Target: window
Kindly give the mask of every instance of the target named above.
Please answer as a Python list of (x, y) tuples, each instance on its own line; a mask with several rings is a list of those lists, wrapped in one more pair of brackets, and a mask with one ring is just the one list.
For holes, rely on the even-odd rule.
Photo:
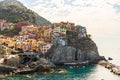
[(46, 49), (44, 49), (44, 52), (46, 52)]

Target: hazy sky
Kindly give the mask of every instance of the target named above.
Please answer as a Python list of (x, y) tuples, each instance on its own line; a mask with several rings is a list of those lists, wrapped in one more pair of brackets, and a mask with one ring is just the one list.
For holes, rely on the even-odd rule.
[[(120, 55), (116, 55), (120, 53), (120, 0), (18, 0), (21, 2), (26, 6), (36, 12), (40, 15), (47, 19), (48, 20), (52, 22), (56, 22), (65, 21), (74, 22), (75, 24), (79, 24), (86, 27), (88, 32), (89, 33), (93, 35), (92, 39), (94, 39), (95, 43), (97, 43), (100, 54), (103, 55), (107, 56), (111, 55), (114, 59), (118, 59), (119, 61), (119, 56)], [(118, 58), (114, 58), (114, 56), (117, 57), (118, 57)]]
[(20, 1), (26, 6), (31, 9), (38, 13), (40, 15), (52, 22), (68, 21), (73, 22), (77, 24), (79, 24), (83, 26), (87, 27), (88, 33), (91, 33), (93, 35), (120, 35), (120, 0), (18, 0)]
[(92, 38), (97, 44), (97, 45), (100, 55), (103, 55), (107, 57), (109, 56), (113, 58), (114, 60), (119, 61), (119, 59), (120, 55), (118, 55), (120, 52), (120, 0), (18, 0), (24, 3), (24, 5), (38, 13), (42, 16), (49, 20), (49, 21), (53, 22), (68, 21), (73, 22), (77, 24), (79, 24), (83, 26), (87, 27), (87, 29), (88, 33), (92, 34)]

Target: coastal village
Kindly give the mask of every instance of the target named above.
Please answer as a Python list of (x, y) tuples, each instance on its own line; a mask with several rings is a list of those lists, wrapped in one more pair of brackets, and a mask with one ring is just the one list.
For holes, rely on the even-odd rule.
[[(92, 61), (92, 59), (96, 60), (96, 62), (100, 60), (105, 60), (105, 58), (101, 56), (100, 56), (92, 51), (87, 54), (88, 55), (89, 53), (89, 56), (81, 56), (82, 54), (86, 55), (86, 53), (83, 53), (78, 50), (78, 48), (70, 47), (71, 46), (76, 46), (76, 44), (81, 44), (84, 48), (86, 50), (95, 50), (93, 49), (97, 50), (96, 45), (92, 42), (90, 38), (92, 36), (89, 34), (87, 34), (86, 28), (80, 25), (75, 25), (74, 23), (66, 22), (55, 23), (48, 25), (41, 26), (37, 26), (32, 24), (29, 24), (24, 22), (20, 22), (16, 24), (7, 22), (6, 20), (0, 20), (0, 32), (3, 32), (7, 30), (11, 30), (16, 28), (16, 27), (20, 29), (19, 34), (17, 35), (6, 36), (4, 33), (4, 35), (0, 35), (0, 74), (6, 73), (10, 75), (17, 74), (22, 74), (36, 72), (41, 72), (39, 73), (44, 74), (53, 73), (54, 71), (52, 68), (56, 66), (56, 64), (50, 61), (46, 58), (44, 56), (52, 47), (53, 46), (63, 46), (59, 48), (57, 53), (56, 49), (53, 56), (55, 60), (54, 61), (58, 58), (59, 58), (59, 61), (63, 59), (74, 61), (77, 61), (74, 63), (64, 63), (64, 65), (78, 65), (90, 63), (88, 61), (84, 61), (84, 59), (87, 60), (87, 59)], [(103, 66), (104, 66), (109, 69), (114, 73), (119, 75), (120, 73), (120, 67), (118, 66), (116, 66), (106, 61), (102, 61), (98, 63)], [(62, 69), (61, 69), (56, 73), (67, 73), (67, 71)], [(66, 48), (68, 52), (66, 54), (65, 52), (67, 51), (62, 52), (60, 51), (65, 50), (62, 47)], [(68, 48), (69, 49), (72, 49), (69, 54)], [(78, 59), (83, 60), (82, 62), (78, 62), (80, 61)], [(61, 55), (59, 54), (63, 53), (65, 53), (63, 54)], [(67, 55), (65, 56), (64, 55), (64, 54)], [(63, 55), (64, 56), (63, 58), (62, 55)], [(85, 45), (88, 44), (90, 45)], [(55, 56), (58, 55), (57, 57)], [(91, 56), (90, 58), (88, 57)], [(80, 41), (81, 39), (81, 43)], [(94, 53), (94, 57), (93, 55)], [(42, 54), (42, 58), (41, 56)]]
[[(33, 25), (29, 25), (31, 24), (27, 25), (23, 24), (19, 26), (16, 27), (20, 27), (21, 31), (20, 30), (19, 35), (14, 35), (16, 36), (11, 37), (4, 35), (0, 35), (0, 54), (7, 55), (9, 55), (14, 52), (22, 52), (22, 53), (31, 51), (42, 54), (46, 53), (52, 46), (53, 45), (60, 45), (65, 46), (70, 44), (66, 44), (71, 41), (72, 43), (72, 40), (70, 40), (70, 37), (78, 38), (78, 39), (82, 38), (86, 38), (87, 36), (86, 28), (79, 25), (76, 26), (74, 23), (65, 22), (61, 22), (59, 23), (54, 23), (50, 25), (38, 26), (40, 27)], [(9, 23), (5, 20), (0, 20), (0, 30), (3, 31), (15, 28), (15, 24), (11, 23)], [(73, 42), (74, 44), (74, 39)]]
[[(4, 73), (8, 71), (9, 74), (9, 72), (15, 73), (28, 72), (36, 71), (36, 69), (40, 68), (41, 65), (44, 71), (44, 69), (50, 70), (48, 69), (51, 67), (55, 67), (55, 66), (52, 62), (51, 64), (47, 58), (45, 58), (45, 54), (53, 47), (51, 46), (61, 46), (63, 47), (72, 45), (77, 44), (78, 40), (86, 38), (90, 38), (90, 35), (87, 35), (87, 32), (85, 27), (78, 25), (73, 24), (75, 23), (65, 22), (55, 23), (47, 25), (39, 26), (31, 24), (32, 23), (24, 22), (12, 23), (8, 22), (5, 20), (0, 20), (0, 33), (11, 30), (11, 31), (15, 29), (19, 29), (19, 32), (15, 32), (20, 34), (16, 35), (9, 35), (9, 33), (5, 33), (0, 35), (0, 73)], [(46, 64), (47, 68), (44, 67)], [(14, 69), (16, 69), (16, 71), (14, 72)], [(34, 66), (31, 65), (35, 64), (34, 65)], [(12, 70), (12, 71), (9, 70), (13, 69)]]
[[(37, 79), (36, 77), (43, 79), (42, 76), (46, 78), (46, 80), (48, 76), (53, 80), (54, 79), (56, 80), (58, 76), (60, 77), (60, 80), (69, 79), (78, 79), (86, 76), (83, 76), (86, 72), (88, 73), (90, 77), (86, 77), (86, 79), (94, 78), (94, 76), (92, 76), (92, 78), (90, 73), (96, 72), (97, 68), (96, 64), (98, 64), (106, 68), (111, 72), (115, 74), (120, 75), (120, 66), (110, 63), (112, 62), (108, 61), (113, 59), (110, 57), (107, 59), (99, 54), (98, 48), (96, 44), (91, 38), (91, 34), (87, 33), (86, 27), (70, 22), (66, 22), (52, 23), (37, 13), (28, 8), (22, 4), (20, 0), (0, 0), (0, 80), (6, 80), (9, 76), (11, 80), (16, 79), (18, 80), (19, 76), (23, 75), (23, 78), (19, 79), (22, 80), (24, 79), (24, 77), (29, 79), (26, 80), (32, 80)], [(75, 15), (74, 15), (72, 18), (79, 17)], [(49, 75), (46, 77), (47, 74), (51, 74), (53, 75)], [(98, 79), (99, 75), (94, 80)], [(60, 76), (59, 75), (59, 74), (65, 74)], [(15, 77), (13, 79), (10, 77)], [(52, 2), (50, 2), (51, 6)], [(99, 80), (103, 80), (105, 79), (101, 79)], [(78, 74), (82, 74), (82, 76), (81, 75)], [(53, 79), (51, 78), (54, 77)]]

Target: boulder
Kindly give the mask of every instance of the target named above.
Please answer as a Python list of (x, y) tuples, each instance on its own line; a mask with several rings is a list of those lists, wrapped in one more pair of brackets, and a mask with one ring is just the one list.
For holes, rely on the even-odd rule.
[(108, 60), (113, 60), (113, 58), (109, 57), (108, 56)]
[(64, 74), (68, 72), (67, 70), (63, 69), (57, 69), (59, 70), (55, 73), (62, 74)]
[(99, 61), (98, 65), (99, 64), (110, 70), (112, 72), (118, 75), (120, 75), (120, 66), (117, 66), (107, 61), (103, 60), (101, 61)]
[(0, 74), (10, 74), (8, 73), (13, 72), (17, 69), (14, 67), (4, 65), (0, 65)]
[(40, 58), (38, 61), (30, 63), (29, 66), (31, 68), (35, 70), (40, 71), (48, 70), (49, 72), (49, 69), (56, 67), (53, 63), (43, 58)]
[(13, 58), (7, 59), (6, 63), (2, 63), (8, 66), (14, 67), (18, 67), (19, 65), (19, 58), (15, 57), (11, 57)]
[(117, 67), (113, 67), (111, 70), (111, 72), (116, 73), (114, 74), (120, 75), (120, 66), (115, 66)]
[[(47, 74), (55, 72), (54, 71), (52, 68), (56, 67), (53, 63), (49, 61), (44, 58), (40, 58), (38, 61), (32, 62), (31, 63), (26, 65), (26, 66), (21, 64), (19, 67), (21, 68), (19, 68), (17, 69), (16, 74), (26, 74), (36, 72), (42, 74)], [(21, 66), (22, 67), (20, 67), (20, 66)]]
[(108, 65), (109, 64), (110, 64), (108, 61), (102, 60), (98, 62), (98, 64), (104, 66), (104, 67)]

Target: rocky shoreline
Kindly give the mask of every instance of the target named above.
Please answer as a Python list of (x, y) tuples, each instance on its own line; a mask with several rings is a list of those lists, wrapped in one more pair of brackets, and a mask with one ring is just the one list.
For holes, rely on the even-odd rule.
[(66, 70), (62, 69), (62, 67), (69, 67), (76, 68), (81, 66), (85, 66), (91, 64), (97, 64), (93, 62), (87, 62), (89, 61), (84, 62), (80, 62), (68, 63), (56, 64), (52, 64), (54, 63), (50, 62), (43, 58), (40, 58), (40, 61), (32, 62), (31, 64), (27, 65), (21, 65), (18, 67), (13, 67), (4, 65), (0, 65), (0, 75), (6, 76), (21, 75), (33, 73), (44, 74), (49, 74), (54, 73), (54, 70), (56, 68), (61, 69), (56, 72), (55, 73), (59, 74), (63, 74), (67, 72)]
[[(105, 58), (104, 57), (99, 55), (96, 44), (89, 38), (83, 38), (74, 43), (76, 44), (70, 43), (68, 43), (70, 44), (65, 46), (59, 45), (53, 45), (49, 51), (43, 55), (38, 54), (29, 52), (25, 53), (20, 53), (18, 56), (20, 57), (12, 57), (9, 59), (8, 59), (6, 63), (2, 62), (4, 63), (0, 64), (0, 70), (1, 74), (13, 75), (22, 74), (28, 74), (33, 73), (46, 74), (53, 73), (53, 70), (58, 67), (60, 67), (59, 68), (64, 66), (68, 67), (72, 66), (73, 68), (76, 67), (92, 64), (96, 64), (101, 60), (105, 60)], [(55, 73), (63, 73), (67, 71), (63, 70), (59, 70), (59, 71)], [(5, 67), (6, 66), (8, 67)]]
[[(21, 65), (21, 69), (19, 66), (18, 68), (4, 65), (0, 65), (0, 76), (1, 74), (3, 78), (4, 77), (16, 75), (20, 75), (33, 73), (42, 74), (55, 74), (53, 73), (58, 74), (63, 74), (68, 73), (66, 72), (68, 71), (61, 68), (65, 66), (66, 67), (78, 68), (76, 67), (85, 66), (91, 64), (98, 64), (102, 66), (103, 66), (108, 69), (112, 72), (117, 75), (120, 75), (120, 66), (117, 66), (113, 64), (106, 60), (101, 60), (97, 62), (88, 62), (90, 61), (82, 62), (66, 63), (59, 64), (55, 64), (51, 62), (50, 62), (47, 60), (43, 58), (40, 58), (40, 60), (35, 62), (32, 62), (31, 64), (24, 66), (26, 65)], [(58, 68), (58, 71), (55, 72), (54, 69), (55, 69)]]
[(109, 61), (102, 60), (97, 63), (100, 65), (101, 65), (110, 70), (110, 72), (112, 72), (117, 75), (120, 75), (120, 66), (118, 66), (109, 62)]

